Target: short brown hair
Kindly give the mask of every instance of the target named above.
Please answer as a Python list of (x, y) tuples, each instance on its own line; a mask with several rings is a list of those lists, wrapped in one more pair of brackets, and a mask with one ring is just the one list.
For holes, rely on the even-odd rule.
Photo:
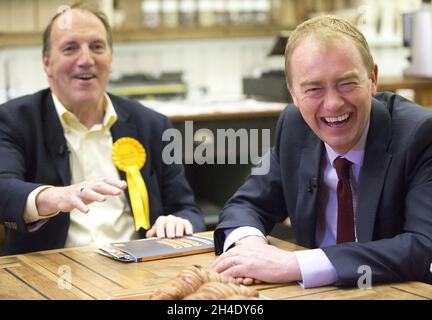
[(50, 54), (51, 46), (51, 38), (50, 40), (51, 35), (52, 27), (57, 18), (63, 14), (68, 10), (77, 9), (90, 13), (96, 16), (103, 24), (107, 34), (107, 41), (112, 51), (112, 29), (108, 21), (108, 19), (104, 12), (93, 6), (83, 3), (76, 3), (62, 11), (57, 13), (50, 21), (43, 33), (43, 42), (42, 53), (44, 58)]
[(329, 43), (339, 36), (343, 35), (353, 40), (361, 55), (365, 66), (369, 74), (372, 74), (375, 64), (369, 48), (369, 46), (363, 34), (353, 25), (348, 21), (338, 17), (329, 15), (321, 15), (308, 20), (298, 25), (294, 31), (289, 36), (285, 51), (285, 65), (286, 79), (288, 84), (291, 84), (290, 65), (290, 60), (295, 49), (300, 43), (303, 40), (310, 36), (313, 36), (324, 43)]

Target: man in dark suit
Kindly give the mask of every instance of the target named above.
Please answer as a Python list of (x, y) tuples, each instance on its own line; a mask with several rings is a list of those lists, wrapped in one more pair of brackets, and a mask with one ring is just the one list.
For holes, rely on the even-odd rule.
[[(102, 12), (78, 5), (55, 16), (44, 33), (43, 61), (50, 88), (11, 101), (0, 107), (0, 222), (6, 226), (6, 237), (2, 254), (11, 254), (70, 246), (128, 240), (146, 236), (173, 237), (204, 230), (204, 220), (195, 203), (192, 191), (185, 178), (182, 165), (166, 165), (162, 158), (163, 143), (161, 134), (172, 125), (166, 117), (143, 106), (136, 102), (106, 93), (112, 60), (112, 38), (110, 26)], [(126, 182), (125, 168), (111, 159), (113, 148), (120, 138), (126, 138), (126, 147), (135, 147), (133, 155), (137, 154), (134, 165), (137, 169), (134, 182), (142, 176), (148, 195), (148, 203), (143, 196), (143, 190)], [(138, 224), (135, 207), (136, 202), (144, 207), (148, 204), (149, 220), (148, 227)], [(124, 149), (116, 161), (128, 162), (122, 157), (131, 155), (130, 149)]]
[[(265, 161), (271, 161), (268, 175), (250, 176), (245, 183), (226, 204), (215, 232), (216, 252), (221, 254), (210, 269), (236, 277), (241, 283), (300, 281), (306, 288), (332, 284), (353, 286), (365, 284), (365, 275), (372, 283), (416, 280), (432, 284), (432, 113), (425, 109), (395, 94), (376, 92), (378, 71), (363, 35), (347, 21), (335, 17), (325, 16), (311, 19), (298, 26), (289, 39), (285, 53), (287, 82), (294, 104), (288, 106), (282, 114), (277, 125), (275, 145), (266, 156)], [(290, 217), (298, 244), (312, 250), (288, 252), (267, 244), (265, 237), (277, 222), (282, 221)]]

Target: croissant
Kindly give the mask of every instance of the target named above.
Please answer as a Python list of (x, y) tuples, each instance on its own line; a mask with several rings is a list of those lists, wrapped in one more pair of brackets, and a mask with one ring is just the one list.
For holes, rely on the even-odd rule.
[(181, 299), (186, 296), (194, 292), (198, 289), (199, 285), (195, 285), (183, 278), (177, 278), (171, 280), (153, 293), (150, 297), (150, 299), (155, 300), (176, 300)]
[[(197, 264), (184, 269), (178, 274), (176, 278), (171, 280), (149, 296), (149, 299), (156, 300), (178, 300), (187, 297), (193, 297), (190, 299), (204, 299), (208, 300), (213, 299), (222, 299), (229, 296), (238, 295), (249, 297), (258, 296), (258, 293), (247, 288), (238, 286), (234, 278), (222, 275), (216, 272), (209, 272)], [(195, 298), (194, 294), (198, 294)]]
[(179, 273), (177, 277), (183, 278), (187, 278), (191, 277), (193, 279), (197, 281), (201, 281), (201, 284), (209, 282), (233, 283), (236, 283), (235, 279), (232, 277), (225, 276), (220, 274), (216, 272), (209, 272), (205, 270), (205, 269), (198, 265), (194, 265), (186, 268)]
[(182, 299), (194, 292), (204, 283), (211, 281), (225, 283), (235, 283), (235, 278), (224, 276), (216, 272), (209, 272), (200, 266), (197, 265), (193, 265), (182, 270), (175, 279), (171, 280), (148, 297), (152, 300), (177, 300)]
[(235, 294), (237, 295), (233, 295), (225, 298), (225, 300), (257, 300), (260, 298), (256, 297), (251, 297)]
[(256, 290), (241, 286), (231, 283), (209, 282), (202, 285), (196, 292), (185, 297), (185, 300), (216, 300), (225, 299), (232, 296), (254, 297), (258, 297), (258, 293)]

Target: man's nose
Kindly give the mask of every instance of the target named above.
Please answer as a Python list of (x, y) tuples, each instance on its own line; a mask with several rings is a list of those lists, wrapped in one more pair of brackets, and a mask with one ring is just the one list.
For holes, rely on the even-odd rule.
[(324, 101), (324, 108), (330, 111), (336, 111), (341, 108), (344, 104), (344, 100), (340, 92), (335, 88), (328, 88), (326, 91)]
[(87, 66), (92, 65), (94, 64), (94, 60), (93, 55), (90, 49), (86, 47), (82, 47), (80, 51), (79, 59), (78, 60), (78, 64), (81, 66)]

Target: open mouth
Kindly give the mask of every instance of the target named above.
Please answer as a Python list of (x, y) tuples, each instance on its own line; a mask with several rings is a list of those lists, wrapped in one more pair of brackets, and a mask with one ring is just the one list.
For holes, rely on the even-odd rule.
[(345, 113), (345, 114), (335, 117), (322, 117), (321, 120), (327, 125), (331, 127), (340, 127), (346, 124), (349, 120), (351, 116), (351, 114), (349, 113)]
[(82, 74), (76, 75), (75, 78), (80, 79), (78, 80), (88, 81), (93, 79), (97, 77), (94, 74), (90, 73), (84, 73)]

